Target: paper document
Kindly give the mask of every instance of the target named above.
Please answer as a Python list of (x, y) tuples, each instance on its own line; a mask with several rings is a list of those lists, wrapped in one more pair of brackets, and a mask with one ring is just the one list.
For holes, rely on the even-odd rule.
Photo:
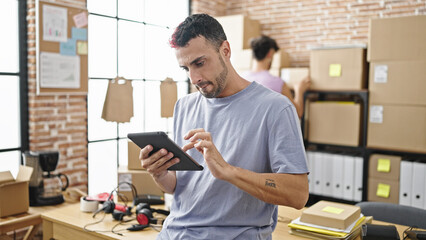
[(65, 56), (55, 53), (41, 52), (40, 57), (40, 87), (45, 88), (80, 88), (80, 56)]
[(58, 7), (43, 5), (43, 40), (48, 41), (67, 42), (67, 9), (62, 7)]

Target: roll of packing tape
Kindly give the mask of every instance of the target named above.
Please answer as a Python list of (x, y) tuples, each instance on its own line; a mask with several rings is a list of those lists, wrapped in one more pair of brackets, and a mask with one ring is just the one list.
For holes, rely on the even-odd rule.
[(98, 210), (99, 201), (90, 200), (86, 200), (86, 197), (81, 197), (80, 200), (80, 210), (83, 212), (94, 212)]

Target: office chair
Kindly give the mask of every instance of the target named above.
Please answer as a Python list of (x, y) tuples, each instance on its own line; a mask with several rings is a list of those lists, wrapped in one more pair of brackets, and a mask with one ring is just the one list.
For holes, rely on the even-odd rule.
[(417, 226), (415, 227), (426, 229), (426, 210), (414, 207), (396, 204), (380, 202), (360, 202), (355, 205), (360, 207), (362, 213), (366, 216), (372, 216), (376, 220), (383, 221), (396, 224), (408, 226)]

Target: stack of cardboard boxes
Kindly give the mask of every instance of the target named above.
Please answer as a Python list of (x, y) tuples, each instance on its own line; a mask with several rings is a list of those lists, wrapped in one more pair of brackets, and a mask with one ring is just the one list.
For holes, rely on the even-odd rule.
[[(144, 194), (148, 194), (153, 195), (164, 197), (164, 193), (156, 184), (149, 173), (144, 169), (142, 167), (139, 158), (140, 149), (137, 145), (130, 141), (128, 141), (128, 166), (120, 166), (118, 170), (118, 183), (127, 182), (133, 184), (135, 187), (138, 195)], [(133, 195), (131, 186), (122, 183), (119, 187), (119, 193), (124, 195), (129, 201), (133, 200)]]
[(407, 17), (376, 19), (372, 19), (370, 23), (368, 57), (370, 64), (370, 71), (369, 86), (370, 96), (367, 147), (414, 152), (426, 153), (426, 52), (426, 16), (411, 16)]
[(218, 19), (224, 30), (231, 47), (231, 61), (233, 65), (237, 72), (242, 73), (250, 70), (252, 66), (253, 59), (252, 58), (252, 52), (250, 48), (250, 39), (260, 36), (260, 24), (258, 21), (251, 19), (247, 16), (243, 15), (229, 15), (216, 18)]
[[(251, 39), (261, 36), (261, 27), (259, 21), (251, 19), (247, 16), (243, 15), (231, 15), (227, 16), (217, 17), (217, 19), (221, 24), (227, 36), (228, 41), (230, 42), (232, 54), (231, 55), (231, 61), (234, 67), (239, 74), (243, 74), (250, 71), (253, 67), (254, 61), (250, 44)], [(288, 85), (290, 89), (293, 89), (295, 84), (299, 82), (309, 75), (309, 68), (290, 68), (290, 59), (289, 54), (282, 48), (275, 53), (269, 72), (273, 75), (282, 78)]]
[(286, 84), (291, 90), (294, 90), (296, 84), (300, 82), (309, 76), (309, 68), (303, 67), (297, 67), (293, 68), (282, 68), (281, 71), (280, 76)]
[[(252, 51), (250, 45), (250, 39), (261, 36), (261, 29), (259, 21), (250, 18), (244, 15), (229, 15), (227, 16), (217, 17), (224, 30), (231, 47), (232, 54), (231, 55), (231, 62), (238, 73), (242, 74), (251, 70), (253, 63)], [(279, 76), (281, 68), (288, 67), (290, 66), (289, 54), (283, 50), (279, 50), (274, 56), (270, 71), (274, 76)]]
[[(365, 56), (365, 48), (361, 47), (348, 47), (344, 48), (331, 48), (315, 49), (311, 51), (310, 62), (310, 75), (312, 83), (311, 90), (328, 91), (345, 91), (349, 90), (356, 91), (365, 89), (366, 85), (366, 74), (367, 70)], [(308, 124), (307, 129), (309, 142), (350, 146), (359, 146), (360, 142), (361, 120), (361, 113), (362, 109), (360, 103), (344, 101), (319, 101), (308, 103), (305, 118)]]

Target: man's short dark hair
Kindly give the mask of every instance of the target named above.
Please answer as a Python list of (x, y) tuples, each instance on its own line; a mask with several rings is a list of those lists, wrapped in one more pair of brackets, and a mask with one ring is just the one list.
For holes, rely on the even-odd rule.
[(181, 23), (178, 26), (172, 35), (170, 42), (171, 47), (174, 48), (183, 47), (187, 45), (190, 40), (197, 37), (202, 36), (212, 44), (218, 51), (223, 41), (227, 40), (225, 33), (220, 23), (214, 18), (206, 14), (194, 14), (189, 16)]
[(262, 36), (255, 38), (250, 41), (250, 43), (253, 53), (254, 58), (259, 61), (264, 59), (268, 53), (270, 49), (274, 49), (276, 51), (280, 50), (275, 40), (267, 36), (263, 35)]

